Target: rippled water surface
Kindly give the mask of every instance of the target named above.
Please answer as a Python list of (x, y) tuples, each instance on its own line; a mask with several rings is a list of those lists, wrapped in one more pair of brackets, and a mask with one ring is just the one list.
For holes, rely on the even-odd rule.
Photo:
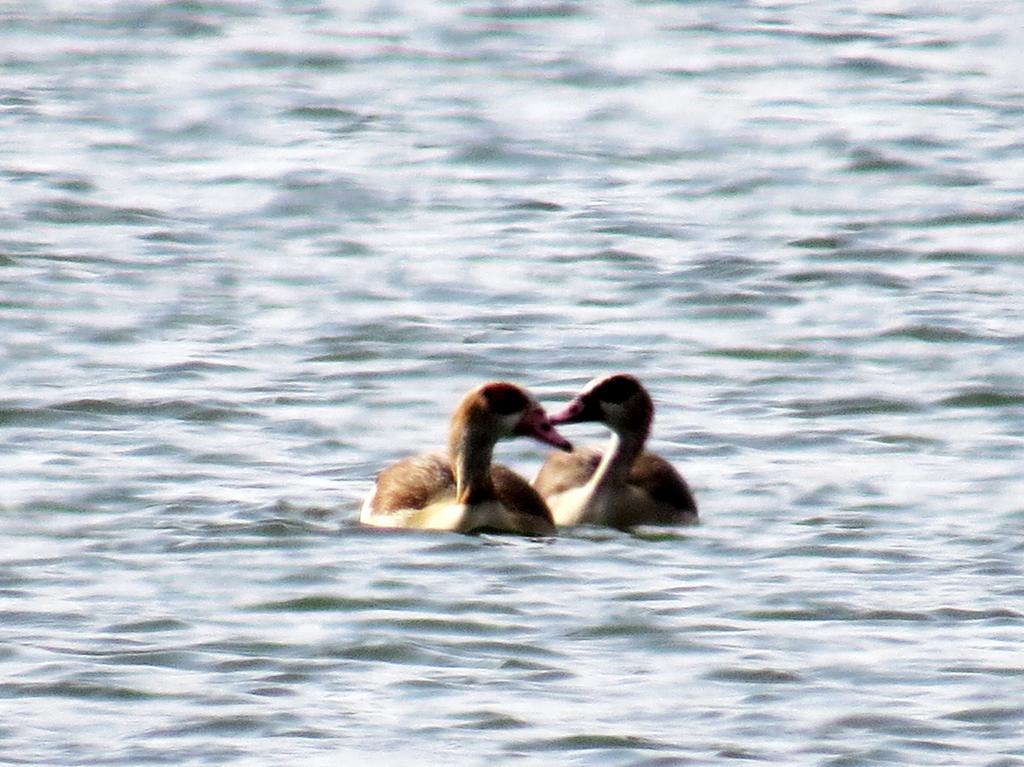
[[(592, 2), (16, 2), (0, 4), (0, 764), (580, 764), (1024, 765), (1024, 76), (1024, 16), (1014, 3)], [(702, 511), (699, 527), (577, 532), (549, 541), (361, 530), (354, 520), (376, 470), (408, 452), (443, 444), (449, 412), (466, 388), (494, 377), (521, 381), (555, 407), (595, 374), (618, 369), (641, 375), (658, 402), (653, 444), (689, 477)], [(532, 475), (545, 455), (540, 444), (504, 443), (500, 459)], [(604, 439), (600, 426), (565, 427), (581, 443)]]

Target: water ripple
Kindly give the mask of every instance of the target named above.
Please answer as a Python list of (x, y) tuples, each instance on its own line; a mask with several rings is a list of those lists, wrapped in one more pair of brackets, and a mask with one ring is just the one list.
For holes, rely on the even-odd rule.
[[(258, 4), (130, 1), (115, 3), (6, 3), (0, 30), (0, 183), (0, 385), (0, 655), (3, 756), (27, 764), (218, 764), (287, 763), (699, 765), (743, 761), (823, 765), (1016, 763), (1021, 753), (1022, 421), (1021, 333), (1019, 12), (1003, 2), (877, 8), (854, 3), (519, 2)], [(542, 541), (361, 530), (357, 510), (377, 470), (403, 455), (444, 445), (450, 412), (468, 387), (498, 376), (524, 382), (553, 410), (602, 370), (640, 374), (658, 405), (650, 445), (685, 472), (701, 503), (701, 525), (628, 531), (579, 529)], [(497, 445), (497, 458), (530, 476), (547, 449), (520, 439)], [(608, 438), (603, 426), (567, 425), (581, 444)]]

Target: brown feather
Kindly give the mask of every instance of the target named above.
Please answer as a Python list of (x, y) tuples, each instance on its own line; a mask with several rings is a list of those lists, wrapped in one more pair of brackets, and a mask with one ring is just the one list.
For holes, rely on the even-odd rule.
[(601, 459), (601, 451), (591, 448), (577, 448), (572, 453), (552, 452), (542, 466), (534, 482), (534, 486), (542, 497), (547, 498), (573, 488), (586, 484), (596, 469)]
[[(442, 452), (419, 455), (400, 460), (378, 474), (376, 490), (371, 505), (374, 513), (385, 513), (412, 508), (421, 508), (448, 499), (455, 502), (456, 484), (450, 463)], [(513, 512), (536, 516), (551, 522), (551, 515), (541, 496), (530, 484), (511, 469), (501, 464), (493, 464), (490, 468), (494, 497), (474, 499), (474, 504), (496, 499)]]
[(644, 451), (637, 459), (631, 468), (628, 483), (646, 491), (654, 499), (675, 511), (664, 522), (678, 521), (697, 514), (696, 503), (688, 484), (678, 471), (665, 459), (653, 453)]
[(418, 455), (402, 459), (380, 472), (377, 478), (376, 489), (371, 502), (371, 507), (375, 513), (385, 513), (412, 508), (422, 508), (449, 495), (455, 500), (455, 480), (449, 460), (445, 454), (437, 452)]
[(491, 475), (497, 499), (510, 510), (516, 513), (539, 517), (553, 524), (552, 516), (545, 502), (536, 489), (514, 471), (501, 464), (493, 464), (491, 468)]
[[(663, 518), (651, 521), (659, 523), (669, 523), (693, 520), (698, 513), (695, 499), (685, 479), (668, 461), (656, 454), (644, 450), (636, 460), (630, 470), (627, 483), (646, 493), (664, 509)], [(552, 452), (544, 463), (534, 482), (534, 486), (542, 497), (550, 498), (573, 488), (585, 485), (593, 475), (603, 455), (602, 451), (594, 448), (579, 448), (570, 453)]]

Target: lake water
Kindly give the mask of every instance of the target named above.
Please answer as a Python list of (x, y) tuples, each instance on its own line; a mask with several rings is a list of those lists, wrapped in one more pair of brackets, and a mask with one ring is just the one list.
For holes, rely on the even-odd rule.
[[(1024, 11), (1015, 3), (496, 0), (341, 2), (6, 0), (0, 9), (0, 764), (25, 765), (276, 764), (643, 765), (1024, 765)], [(634, 531), (579, 530), (550, 541), (361, 530), (357, 509), (377, 470), (405, 454), (443, 444), (450, 411), (467, 388), (496, 377), (520, 381), (555, 408), (595, 374), (619, 370), (639, 374), (659, 405), (652, 443), (688, 476), (703, 513), (699, 527)], [(545, 448), (521, 441), (500, 445), (499, 458), (532, 476)], [(603, 441), (600, 425), (565, 427), (579, 443)]]

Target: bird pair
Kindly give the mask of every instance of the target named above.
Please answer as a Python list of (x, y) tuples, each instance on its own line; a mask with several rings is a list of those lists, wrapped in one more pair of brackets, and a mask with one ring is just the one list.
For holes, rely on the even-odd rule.
[[(499, 532), (538, 536), (554, 535), (558, 525), (597, 524), (623, 529), (642, 524), (666, 524), (696, 521), (697, 507), (686, 481), (666, 460), (643, 449), (653, 421), (654, 407), (650, 395), (634, 375), (617, 374), (592, 380), (562, 411), (550, 417), (527, 390), (508, 382), (491, 382), (470, 390), (452, 416), (447, 453), (428, 453), (404, 459), (382, 471), (362, 507), (360, 522), (375, 527), (450, 530), (465, 533)], [(496, 442), (517, 436), (529, 436), (566, 452), (552, 453), (531, 485), (509, 468), (491, 461)], [(603, 422), (613, 433), (605, 451), (588, 448), (575, 450), (554, 426), (589, 421)]]

